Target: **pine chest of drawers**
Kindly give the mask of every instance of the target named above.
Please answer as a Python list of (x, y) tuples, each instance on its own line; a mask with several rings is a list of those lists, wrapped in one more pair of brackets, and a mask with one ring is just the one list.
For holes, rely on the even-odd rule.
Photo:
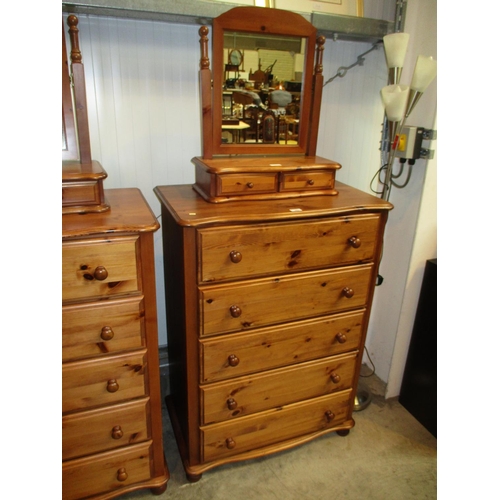
[(63, 499), (68, 500), (86, 498), (110, 498), (140, 488), (151, 488), (157, 495), (165, 490), (169, 476), (163, 453), (153, 243), (153, 234), (159, 225), (138, 189), (117, 189), (104, 191), (111, 209), (103, 213), (63, 215), (62, 262), (62, 396), (62, 467)]
[(171, 391), (167, 403), (187, 477), (191, 481), (197, 481), (204, 471), (225, 463), (257, 457), (286, 449), (332, 431), (345, 435), (354, 424), (352, 413), (387, 213), (393, 206), (382, 200), (338, 182), (338, 195), (216, 204), (208, 203), (189, 186), (162, 186), (154, 189), (162, 205), (163, 247), (164, 253), (169, 357), (171, 361)]

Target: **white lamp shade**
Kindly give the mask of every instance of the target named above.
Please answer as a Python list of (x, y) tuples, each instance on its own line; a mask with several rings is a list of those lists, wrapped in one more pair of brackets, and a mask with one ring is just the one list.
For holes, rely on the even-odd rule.
[(412, 90), (420, 92), (424, 92), (432, 81), (437, 75), (437, 62), (431, 57), (426, 57), (422, 55), (418, 56), (413, 75), (412, 81), (410, 86)]
[(409, 39), (409, 34), (405, 33), (392, 33), (394, 34), (387, 35), (383, 37), (384, 46), (388, 68), (393, 68), (397, 67), (402, 68), (404, 64), (404, 61), (407, 51)]
[(405, 114), (409, 92), (409, 86), (405, 85), (391, 85), (381, 88), (381, 94), (382, 100), (386, 111), (387, 119), (390, 121), (398, 122), (402, 120)]

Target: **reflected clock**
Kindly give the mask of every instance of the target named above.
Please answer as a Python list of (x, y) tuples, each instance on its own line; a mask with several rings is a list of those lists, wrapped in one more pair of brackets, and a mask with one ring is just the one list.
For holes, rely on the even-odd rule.
[(243, 55), (241, 51), (237, 49), (234, 49), (229, 52), (229, 64), (233, 66), (239, 67), (242, 64), (243, 60)]

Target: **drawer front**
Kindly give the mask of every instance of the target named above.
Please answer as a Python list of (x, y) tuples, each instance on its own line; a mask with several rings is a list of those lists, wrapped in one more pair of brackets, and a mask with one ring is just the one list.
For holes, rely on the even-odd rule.
[(115, 238), (63, 243), (62, 254), (63, 258), (62, 277), (62, 300), (68, 300), (109, 296), (137, 291), (140, 287), (138, 275), (137, 254), (138, 237), (130, 237), (128, 238)]
[(100, 186), (97, 181), (88, 181), (84, 182), (62, 183), (62, 206), (71, 206), (76, 204), (89, 205), (102, 203), (101, 197)]
[(63, 361), (67, 361), (140, 348), (145, 345), (143, 319), (144, 315), (143, 296), (128, 299), (67, 306), (63, 306), (62, 313), (62, 355)]
[(202, 229), (198, 232), (200, 255), (200, 282), (211, 282), (270, 274), (277, 274), (310, 269), (317, 269), (373, 260), (379, 225), (379, 216), (354, 216), (289, 224), (291, 223)]
[(202, 449), (204, 461), (210, 461), (239, 454), (243, 452), (253, 450), (289, 439), (335, 427), (346, 421), (350, 414), (350, 408), (351, 390), (338, 393), (291, 405), (228, 422), (215, 424), (201, 428)]
[(311, 172), (295, 173), (286, 173), (282, 174), (282, 182), (280, 190), (283, 191), (310, 190), (325, 189), (333, 189), (335, 184), (335, 172), (321, 171), (316, 172), (312, 171)]
[(151, 447), (151, 441), (142, 444), (131, 446), (124, 449), (104, 453), (91, 457), (64, 462), (62, 468), (62, 497), (66, 500), (75, 500), (106, 492), (112, 492), (133, 484), (151, 479), (150, 462), (152, 458)]
[(364, 315), (364, 311), (353, 313), (341, 314), (316, 320), (308, 320), (276, 327), (263, 329), (250, 333), (234, 334), (206, 339), (200, 342), (202, 360), (200, 382), (210, 382), (252, 373), (343, 353), (359, 349)]
[(63, 364), (62, 372), (63, 394), (62, 402), (63, 412), (67, 412), (96, 406), (112, 404), (129, 399), (141, 397), (146, 395), (146, 350), (135, 353), (68, 363)]
[(148, 416), (149, 400), (145, 399), (138, 402), (134, 401), (103, 409), (95, 410), (64, 416), (62, 420), (62, 458), (65, 460), (110, 450), (132, 444), (146, 441), (149, 437), (148, 432)]
[(220, 195), (233, 195), (254, 194), (276, 192), (278, 188), (277, 174), (227, 174), (229, 175), (218, 176), (219, 192)]
[(201, 387), (200, 391), (203, 410), (202, 422), (208, 424), (228, 420), (296, 402), (306, 400), (351, 388), (356, 366), (357, 352), (346, 355), (333, 357), (259, 374), (237, 378), (227, 382), (222, 382)]
[(372, 263), (328, 272), (313, 272), (244, 282), (231, 285), (222, 285), (215, 287), (200, 288), (201, 324), (201, 333), (205, 335), (250, 329), (278, 323), (330, 314), (339, 311), (363, 307), (366, 303), (371, 277)]

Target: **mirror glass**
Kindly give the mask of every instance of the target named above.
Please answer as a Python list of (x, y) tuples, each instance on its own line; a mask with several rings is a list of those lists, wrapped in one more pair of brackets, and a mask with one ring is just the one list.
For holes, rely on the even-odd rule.
[[(264, 35), (230, 31), (224, 31), (222, 90), (222, 107), (221, 144), (277, 144), (285, 146), (297, 145), (299, 136), (301, 99), (303, 80), (306, 39), (299, 37)], [(271, 134), (264, 127), (264, 117), (268, 109), (273, 112), (275, 133)]]

